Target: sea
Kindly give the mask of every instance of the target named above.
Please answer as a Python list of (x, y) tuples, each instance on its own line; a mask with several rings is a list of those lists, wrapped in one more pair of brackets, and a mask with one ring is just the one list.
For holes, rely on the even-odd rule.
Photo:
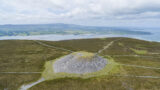
[(160, 29), (143, 29), (139, 30), (134, 30), (137, 31), (145, 31), (153, 33), (150, 35), (116, 35), (108, 34), (110, 35), (106, 34), (108, 35), (103, 35), (97, 34), (99, 35), (95, 34), (91, 34), (75, 35), (58, 35), (52, 34), (46, 35), (42, 35), (26, 36), (4, 36), (0, 37), (0, 40), (39, 40), (54, 41), (66, 40), (79, 39), (83, 39), (96, 38), (100, 38), (115, 37), (126, 37), (139, 39), (144, 40), (158, 42), (160, 42)]

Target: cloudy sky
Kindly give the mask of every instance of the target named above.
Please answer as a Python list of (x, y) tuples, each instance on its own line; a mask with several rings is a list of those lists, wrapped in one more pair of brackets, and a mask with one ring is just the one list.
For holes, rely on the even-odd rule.
[(160, 24), (160, 0), (0, 0), (0, 24), (32, 24), (61, 23), (80, 24), (85, 25), (89, 25), (114, 26), (137, 26), (150, 27), (157, 26), (157, 28)]

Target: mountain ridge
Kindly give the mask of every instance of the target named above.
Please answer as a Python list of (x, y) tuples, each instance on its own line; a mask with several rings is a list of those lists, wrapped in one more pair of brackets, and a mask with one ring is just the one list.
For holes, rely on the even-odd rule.
[(1, 32), (0, 36), (22, 36), (39, 35), (56, 34), (63, 34), (61, 35), (68, 34), (72, 34), (76, 35), (83, 34), (101, 34), (106, 35), (110, 34), (115, 35), (151, 35), (152, 33), (144, 31), (136, 31), (131, 28), (114, 27), (108, 27), (92, 26), (84, 26), (80, 25), (70, 24), (56, 23), (58, 24), (32, 24), (16, 25), (0, 25), (0, 34)]

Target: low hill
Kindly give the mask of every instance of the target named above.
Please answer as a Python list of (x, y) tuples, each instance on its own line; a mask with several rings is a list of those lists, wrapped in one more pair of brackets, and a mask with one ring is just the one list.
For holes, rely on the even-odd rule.
[[(81, 51), (86, 52), (97, 54), (102, 57), (115, 63), (115, 65), (120, 69), (115, 68), (110, 70), (112, 72), (107, 72), (111, 67), (108, 69), (103, 71), (103, 73), (98, 73), (98, 76), (92, 76), (92, 74), (87, 75), (88, 78), (81, 78), (85, 76), (83, 75), (78, 77), (74, 77), (70, 76), (60, 77), (44, 81), (31, 87), (29, 90), (70, 90), (129, 90), (156, 90), (160, 90), (160, 81), (159, 83), (160, 77), (160, 43), (156, 42), (151, 42), (140, 40), (128, 38), (122, 38), (121, 37), (117, 38), (83, 39), (76, 40), (54, 41), (43, 41), (21, 40), (4, 40), (0, 41), (0, 82), (0, 90), (5, 90), (3, 89), (12, 90), (17, 90), (23, 85), (39, 80), (42, 76), (42, 72), (46, 69), (45, 64), (47, 62), (54, 61), (61, 57), (68, 55), (72, 53)], [(110, 74), (103, 74), (108, 73)]]

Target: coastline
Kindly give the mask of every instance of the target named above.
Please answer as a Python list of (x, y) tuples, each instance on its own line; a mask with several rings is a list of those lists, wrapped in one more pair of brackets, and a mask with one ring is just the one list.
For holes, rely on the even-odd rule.
[(160, 42), (160, 38), (155, 38), (155, 36), (153, 35), (100, 35), (92, 34), (76, 35), (61, 35), (52, 34), (48, 35), (42, 35), (26, 36), (4, 36), (0, 37), (0, 40), (38, 40), (53, 41), (59, 41), (66, 40), (81, 39), (85, 39), (100, 38), (105, 38), (116, 37), (120, 37), (133, 38), (143, 40), (154, 42)]

